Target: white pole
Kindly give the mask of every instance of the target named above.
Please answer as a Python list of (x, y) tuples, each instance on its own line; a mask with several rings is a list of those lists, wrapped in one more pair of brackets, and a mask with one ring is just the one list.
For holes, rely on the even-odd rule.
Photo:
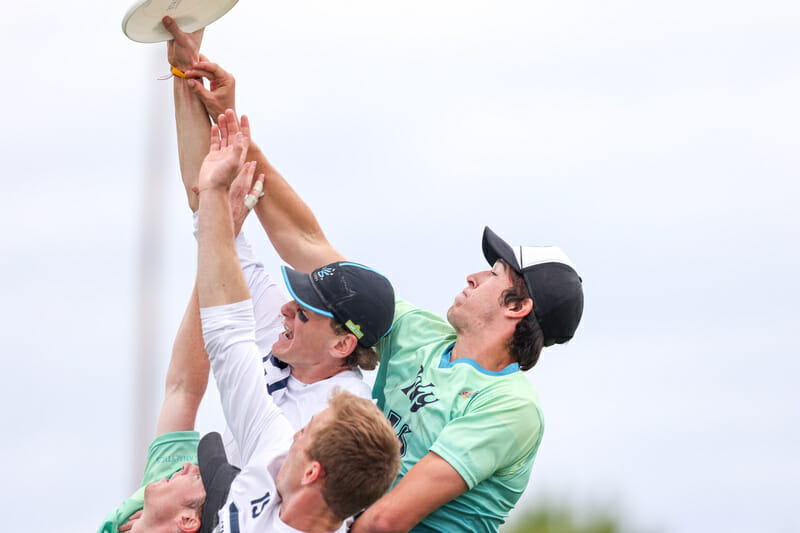
[(137, 344), (134, 378), (134, 412), (133, 457), (131, 474), (134, 488), (141, 484), (147, 448), (155, 434), (156, 418), (163, 393), (156, 382), (161, 355), (169, 352), (169, 343), (165, 345), (161, 335), (163, 278), (163, 234), (165, 183), (164, 172), (168, 146), (173, 146), (165, 140), (169, 131), (169, 98), (165, 97), (165, 92), (171, 94), (172, 81), (159, 81), (155, 79), (165, 72), (166, 58), (163, 46), (152, 46), (145, 77), (146, 83), (150, 87), (146, 109), (148, 114), (144, 160), (142, 165), (145, 170), (141, 186), (139, 261), (138, 275), (136, 340)]

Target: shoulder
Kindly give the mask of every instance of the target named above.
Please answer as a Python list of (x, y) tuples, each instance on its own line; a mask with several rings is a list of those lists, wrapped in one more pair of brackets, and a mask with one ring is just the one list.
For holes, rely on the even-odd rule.
[(394, 324), (401, 321), (413, 320), (424, 321), (446, 325), (450, 326), (446, 321), (437, 315), (429, 311), (424, 310), (405, 300), (398, 298), (395, 301), (395, 312), (393, 320)]
[(488, 408), (516, 410), (527, 409), (540, 410), (538, 393), (521, 371), (497, 380), (479, 389), (470, 400), (469, 404), (472, 409), (483, 409)]
[(363, 380), (363, 376), (359, 370), (346, 370), (327, 379), (322, 381), (327, 389), (332, 390), (336, 388), (349, 392), (357, 396), (367, 399), (371, 399), (371, 387)]
[(451, 337), (455, 337), (455, 331), (446, 320), (431, 312), (419, 308), (404, 300), (398, 299), (395, 305), (395, 313), (391, 331), (376, 347), (379, 352), (386, 349), (389, 345), (410, 343), (415, 344), (424, 344), (432, 340)]
[(527, 379), (521, 372), (517, 372), (480, 389), (473, 394), (468, 403), (465, 413), (476, 414), (486, 414), (491, 416), (500, 424), (519, 436), (526, 434), (533, 435), (538, 435), (543, 431), (544, 419), (537, 392)]

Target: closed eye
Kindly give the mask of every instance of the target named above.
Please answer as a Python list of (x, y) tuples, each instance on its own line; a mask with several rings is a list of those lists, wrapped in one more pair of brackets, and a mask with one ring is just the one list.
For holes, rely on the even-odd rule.
[(310, 320), (309, 319), (302, 308), (298, 308), (296, 312), (301, 322), (306, 323)]

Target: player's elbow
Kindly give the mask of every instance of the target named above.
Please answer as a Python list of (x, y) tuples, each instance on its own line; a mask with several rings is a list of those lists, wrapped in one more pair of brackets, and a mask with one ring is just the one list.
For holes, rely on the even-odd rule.
[(385, 506), (377, 505), (369, 510), (368, 519), (364, 525), (363, 531), (371, 533), (404, 533), (409, 531), (415, 524), (408, 523), (409, 513), (401, 510)]

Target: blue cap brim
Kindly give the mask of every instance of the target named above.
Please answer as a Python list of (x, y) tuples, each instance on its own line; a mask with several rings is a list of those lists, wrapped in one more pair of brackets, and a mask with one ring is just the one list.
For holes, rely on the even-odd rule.
[(321, 298), (314, 289), (310, 275), (306, 273), (300, 272), (285, 266), (281, 266), (282, 275), (287, 288), (292, 298), (296, 301), (303, 307), (318, 314), (332, 318), (335, 316), (329, 311), (325, 309), (325, 305)]

